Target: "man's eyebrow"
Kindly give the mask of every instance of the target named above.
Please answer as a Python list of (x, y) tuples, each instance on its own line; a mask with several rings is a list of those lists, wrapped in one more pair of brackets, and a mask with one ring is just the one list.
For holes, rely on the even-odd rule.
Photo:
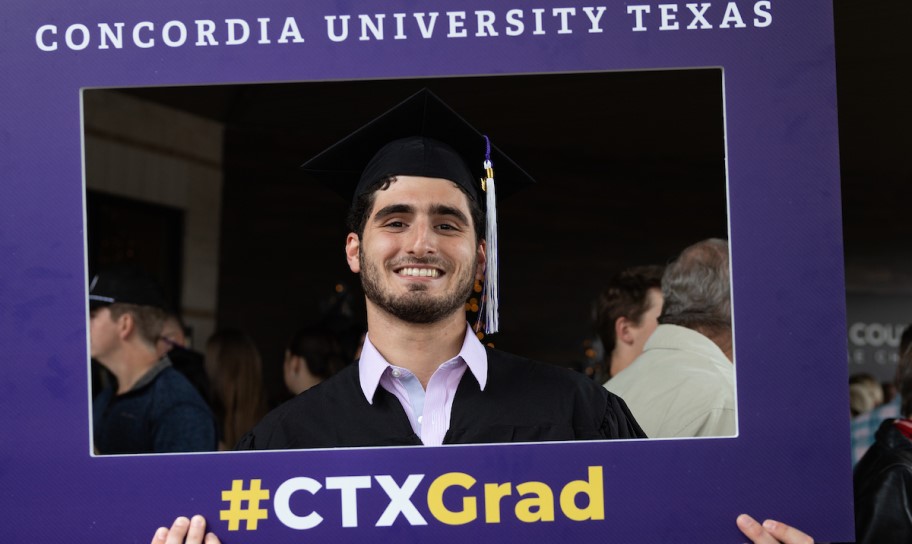
[(398, 214), (411, 214), (415, 213), (415, 209), (413, 206), (406, 204), (391, 204), (377, 211), (373, 218), (374, 221), (379, 220), (391, 215)]
[(431, 215), (442, 215), (451, 216), (463, 223), (468, 225), (469, 221), (466, 215), (460, 210), (451, 206), (438, 204), (436, 205), (432, 205), (429, 211)]

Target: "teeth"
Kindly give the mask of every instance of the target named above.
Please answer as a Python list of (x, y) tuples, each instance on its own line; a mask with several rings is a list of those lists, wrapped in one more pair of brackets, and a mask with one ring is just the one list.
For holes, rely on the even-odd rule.
[(435, 269), (417, 268), (405, 268), (400, 271), (400, 274), (405, 276), (426, 277), (430, 277), (435, 278), (439, 276), (439, 271)]

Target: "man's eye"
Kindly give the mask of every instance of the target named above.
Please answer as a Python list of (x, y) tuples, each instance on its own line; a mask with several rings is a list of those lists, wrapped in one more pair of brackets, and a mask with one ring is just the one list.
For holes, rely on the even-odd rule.
[(449, 231), (450, 230), (459, 230), (457, 226), (450, 224), (441, 224), (437, 226), (438, 229), (443, 230)]
[(390, 221), (384, 225), (385, 227), (400, 228), (404, 227), (405, 223), (401, 221)]

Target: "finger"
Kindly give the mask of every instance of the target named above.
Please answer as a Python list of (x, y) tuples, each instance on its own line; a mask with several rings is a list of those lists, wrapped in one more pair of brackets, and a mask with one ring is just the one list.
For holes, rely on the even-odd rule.
[(169, 531), (165, 540), (166, 544), (182, 544), (189, 528), (190, 523), (188, 518), (182, 516), (177, 518), (176, 518)]
[(741, 514), (736, 520), (737, 525), (744, 535), (748, 537), (754, 544), (779, 544), (759, 523), (750, 516), (746, 514)]
[(157, 530), (152, 539), (151, 544), (160, 544), (165, 543), (168, 535), (168, 528), (164, 527), (157, 528)]
[(786, 524), (773, 520), (769, 520), (763, 521), (763, 528), (776, 538), (785, 544), (813, 544), (813, 538), (799, 530)]
[(210, 532), (210, 533), (206, 534), (204, 544), (220, 544), (220, 540), (218, 539), (216, 535)]
[(194, 515), (190, 521), (190, 525), (186, 540), (186, 544), (202, 544), (205, 533), (205, 529), (206, 525), (205, 520), (201, 515)]

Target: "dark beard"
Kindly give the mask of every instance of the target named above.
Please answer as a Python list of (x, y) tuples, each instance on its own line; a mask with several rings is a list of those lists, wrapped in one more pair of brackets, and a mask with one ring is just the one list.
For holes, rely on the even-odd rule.
[[(440, 298), (433, 298), (425, 293), (426, 287), (416, 283), (408, 293), (395, 298), (389, 293), (383, 291), (379, 279), (379, 272), (373, 264), (365, 260), (361, 251), (359, 258), (362, 265), (361, 278), (362, 288), (367, 299), (386, 312), (403, 321), (416, 324), (436, 323), (450, 316), (464, 306), (473, 291), (474, 279), (472, 268), (467, 268), (465, 277), (461, 278), (453, 291)], [(415, 259), (409, 264), (432, 264), (425, 260)]]

